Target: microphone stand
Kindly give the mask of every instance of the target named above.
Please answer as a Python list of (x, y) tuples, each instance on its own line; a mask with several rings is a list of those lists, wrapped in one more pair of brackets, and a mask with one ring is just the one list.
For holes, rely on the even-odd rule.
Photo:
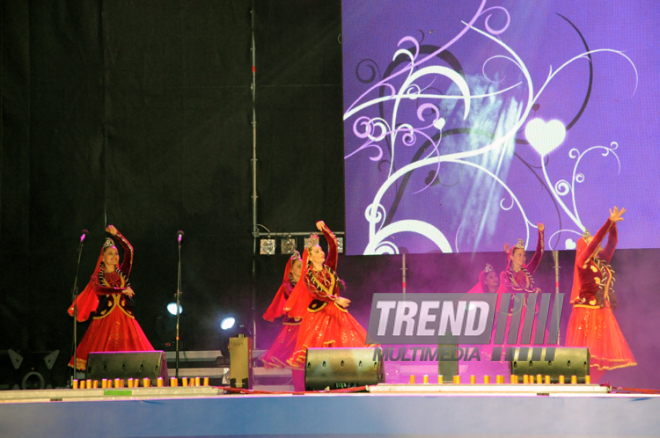
[(73, 338), (74, 358), (73, 375), (73, 379), (77, 378), (76, 377), (77, 369), (77, 316), (78, 308), (77, 304), (78, 294), (78, 286), (77, 286), (81, 256), (84, 242), (86, 235), (84, 232), (81, 239), (78, 251), (78, 258), (77, 265), (76, 274), (72, 291), (72, 299), (74, 304), (73, 319)]
[(179, 333), (180, 325), (180, 298), (182, 293), (181, 290), (181, 245), (182, 231), (178, 236), (178, 277), (177, 282), (176, 305), (176, 347), (176, 357), (175, 361), (176, 373), (175, 375), (178, 380), (179, 374), (179, 347), (180, 331)]

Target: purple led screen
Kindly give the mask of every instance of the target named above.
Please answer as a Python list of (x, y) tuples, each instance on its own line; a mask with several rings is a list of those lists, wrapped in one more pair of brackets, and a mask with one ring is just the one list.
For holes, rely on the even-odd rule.
[(523, 239), (529, 249), (536, 246), (537, 222), (546, 225), (546, 249), (572, 249), (585, 228), (595, 232), (604, 222), (612, 205), (628, 209), (620, 228), (619, 248), (660, 248), (657, 226), (660, 215), (660, 49), (660, 8), (655, 0), (580, 2), (569, 0), (506, 1), (394, 0), (344, 0), (342, 13), (346, 202), (346, 243), (348, 254), (364, 254), (499, 251), (504, 243)]

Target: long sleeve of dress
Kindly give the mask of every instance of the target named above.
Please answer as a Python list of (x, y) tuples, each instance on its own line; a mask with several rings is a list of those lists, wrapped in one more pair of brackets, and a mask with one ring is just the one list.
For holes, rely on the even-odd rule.
[(276, 295), (271, 304), (265, 313), (264, 312), (263, 318), (268, 321), (273, 322), (275, 318), (281, 317), (286, 313), (284, 309), (288, 298), (290, 297), (296, 285), (291, 281), (285, 281), (280, 287)]
[(597, 247), (601, 244), (604, 239), (606, 233), (612, 225), (613, 223), (609, 218), (606, 222), (593, 237), (591, 243), (577, 256), (576, 263), (577, 266), (584, 266), (587, 261), (591, 258), (595, 251)]
[(616, 223), (613, 223), (609, 229), (609, 233), (608, 240), (607, 244), (604, 249), (600, 255), (600, 257), (604, 260), (609, 264), (610, 264), (612, 258), (615, 250), (618, 243), (618, 232), (617, 228)]
[(528, 271), (532, 274), (536, 271), (541, 261), (544, 251), (544, 232), (539, 229), (538, 234), (538, 238), (536, 251), (535, 251), (534, 255), (529, 263), (526, 267)]
[(326, 258), (325, 264), (329, 267), (335, 271), (337, 270), (338, 258), (338, 244), (336, 236), (332, 232), (324, 223), (322, 230), (328, 244), (328, 254)]
[(133, 257), (134, 251), (132, 246), (128, 240), (118, 231), (116, 235), (124, 252), (124, 257), (120, 269), (125, 275), (128, 278), (132, 269), (133, 261)]

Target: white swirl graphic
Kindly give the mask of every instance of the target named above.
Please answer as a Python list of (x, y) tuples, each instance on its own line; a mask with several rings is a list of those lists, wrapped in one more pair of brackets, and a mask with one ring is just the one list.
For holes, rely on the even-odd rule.
[[(420, 40), (411, 36), (401, 37), (391, 58), (399, 66), (367, 89), (349, 105), (342, 118), (347, 125), (353, 118), (351, 134), (364, 142), (345, 155), (345, 160), (356, 159), (367, 152), (369, 160), (387, 165), (371, 202), (363, 212), (368, 228), (368, 243), (363, 250), (363, 254), (399, 254), (399, 248), (392, 240), (398, 233), (413, 233), (423, 236), (442, 252), (459, 251), (458, 235), (474, 231), (464, 228), (465, 220), (460, 220), (455, 230), (442, 230), (438, 225), (416, 218), (393, 219), (384, 204), (395, 195), (401, 184), (415, 171), (424, 168), (431, 171), (421, 189), (405, 191), (397, 201), (404, 202), (411, 196), (429, 196), (433, 186), (443, 184), (440, 178), (441, 165), (458, 165), (472, 170), (490, 191), (484, 198), (488, 201), (481, 214), (480, 228), (484, 228), (486, 214), (494, 208), (503, 214), (519, 214), (525, 229), (525, 245), (529, 244), (530, 228), (536, 228), (535, 221), (530, 220), (524, 206), (506, 179), (507, 165), (504, 157), (511, 157), (518, 134), (524, 130), (530, 145), (540, 158), (540, 180), (554, 201), (561, 215), (569, 219), (571, 224), (551, 234), (549, 243), (563, 232), (580, 235), (584, 229), (576, 199), (576, 183), (582, 184), (588, 176), (585, 171), (578, 171), (582, 158), (593, 151), (601, 151), (603, 157), (614, 156), (621, 168), (616, 141), (607, 146), (594, 146), (582, 151), (574, 147), (567, 151), (568, 158), (575, 160), (571, 174), (552, 180), (547, 168), (547, 157), (564, 153), (567, 126), (557, 120), (546, 121), (529, 117), (533, 107), (551, 82), (572, 63), (600, 54), (614, 54), (628, 60), (635, 73), (635, 91), (639, 81), (637, 70), (632, 60), (621, 51), (606, 48), (586, 51), (570, 58), (555, 70), (550, 66), (548, 75), (537, 91), (531, 74), (522, 58), (501, 39), (511, 24), (511, 16), (505, 7), (495, 6), (486, 9), (484, 0), (469, 22), (461, 22), (465, 27), (451, 40), (427, 57), (420, 54)], [(434, 65), (438, 60), (436, 55), (449, 48), (468, 32), (475, 32), (487, 42), (499, 48), (503, 52), (484, 59), (480, 71), (472, 76), (443, 65)], [(476, 104), (483, 112), (489, 102), (497, 102), (501, 113), (500, 118), (487, 117), (479, 118), (471, 113)], [(504, 63), (520, 77), (506, 86), (506, 72), (493, 68)], [(446, 133), (450, 130), (461, 133), (464, 143), (447, 143)], [(495, 14), (502, 14), (506, 22), (498, 28), (491, 26), (491, 17)], [(420, 148), (420, 154), (412, 160), (410, 151), (414, 145)], [(445, 235), (455, 235), (455, 249), (448, 241)], [(483, 16), (484, 31), (476, 27), (477, 20)], [(448, 84), (443, 91), (438, 84)], [(381, 113), (374, 117), (377, 107)]]

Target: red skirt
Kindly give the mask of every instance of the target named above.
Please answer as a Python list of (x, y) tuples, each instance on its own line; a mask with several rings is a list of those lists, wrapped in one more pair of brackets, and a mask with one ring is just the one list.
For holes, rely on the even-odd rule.
[(327, 303), (319, 310), (312, 311), (308, 309), (302, 320), (298, 337), (294, 352), (287, 362), (293, 368), (304, 368), (307, 348), (340, 348), (365, 347), (366, 341), (366, 331), (348, 311), (332, 303)]
[[(86, 369), (88, 353), (93, 352), (134, 351), (154, 351), (154, 349), (136, 320), (125, 313), (119, 306), (116, 306), (105, 318), (94, 318), (87, 330), (77, 349), (77, 369), (82, 370)], [(69, 367), (73, 367), (74, 358), (72, 357), (69, 363)]]
[(287, 361), (292, 355), (295, 350), (297, 340), (300, 327), (300, 323), (296, 324), (283, 324), (282, 328), (270, 349), (263, 354), (260, 359), (263, 363), (265, 368), (281, 368), (288, 367)]
[(566, 346), (588, 347), (590, 355), (590, 367), (603, 371), (638, 365), (623, 335), (612, 310), (610, 307), (597, 308), (574, 306), (571, 315), (568, 326)]

